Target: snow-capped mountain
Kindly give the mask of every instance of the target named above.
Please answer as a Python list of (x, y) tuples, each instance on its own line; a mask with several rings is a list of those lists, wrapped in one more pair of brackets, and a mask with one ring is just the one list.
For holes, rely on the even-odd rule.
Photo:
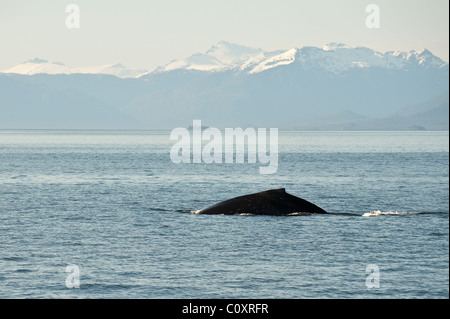
[(145, 73), (147, 70), (139, 70), (127, 68), (121, 64), (113, 64), (96, 66), (86, 67), (77, 67), (71, 68), (59, 62), (52, 62), (42, 59), (37, 58), (29, 60), (6, 70), (1, 71), (0, 73), (8, 73), (28, 75), (43, 74), (100, 74), (113, 75), (120, 78), (135, 78)]
[(232, 70), (239, 73), (255, 74), (282, 66), (290, 65), (304, 69), (321, 69), (333, 74), (338, 74), (352, 69), (379, 68), (406, 70), (418, 67), (423, 69), (430, 68), (441, 68), (448, 67), (448, 64), (425, 49), (419, 51), (413, 50), (408, 52), (392, 51), (383, 53), (364, 47), (353, 47), (340, 43), (329, 43), (321, 48), (308, 46), (286, 50), (267, 51), (257, 48), (234, 44), (224, 41), (220, 41), (204, 53), (196, 53), (186, 58), (172, 61), (165, 65), (157, 67), (150, 71), (141, 69), (131, 69), (119, 64), (71, 68), (59, 62), (51, 62), (41, 59), (32, 59), (4, 71), (0, 73), (12, 73), (28, 75), (41, 74), (72, 74), (76, 73), (87, 74), (105, 74), (112, 75), (122, 78), (131, 78), (144, 77), (150, 74), (166, 72), (177, 70), (192, 70), (212, 72), (219, 72)]
[(172, 61), (147, 73), (164, 72), (182, 69), (187, 70), (216, 71), (234, 70), (251, 74), (258, 73), (281, 66), (293, 64), (308, 69), (316, 68), (326, 70), (331, 73), (338, 73), (356, 68), (368, 68), (372, 67), (394, 69), (408, 69), (413, 67), (434, 68), (444, 67), (448, 64), (427, 50), (404, 52), (392, 51), (383, 53), (364, 47), (353, 47), (340, 43), (329, 43), (321, 48), (313, 47), (292, 48), (288, 50), (266, 51), (229, 43), (222, 41), (212, 47), (204, 53), (196, 53), (185, 59)]
[(59, 62), (50, 62), (44, 59), (34, 58), (36, 59), (31, 59), (13, 67), (3, 71), (0, 73), (11, 73), (27, 75), (42, 74), (40, 73), (49, 74), (69, 74), (73, 73), (71, 69), (63, 64)]
[[(148, 72), (127, 69), (120, 64), (81, 68), (70, 68), (61, 63), (37, 59), (31, 60), (0, 73), (0, 128), (171, 128), (191, 125), (193, 119), (201, 119), (205, 125), (219, 127), (247, 126), (310, 129), (407, 129), (411, 127), (423, 127), (427, 129), (448, 129), (448, 98), (449, 74), (448, 64), (427, 50), (403, 52), (391, 51), (383, 53), (364, 47), (353, 47), (338, 43), (331, 43), (321, 47), (304, 47), (278, 51), (266, 51), (220, 41), (204, 53), (198, 53), (184, 59), (174, 61)], [(394, 113), (407, 105), (423, 105), (404, 115)], [(116, 76), (99, 76), (99, 74), (110, 74)]]
[(123, 65), (119, 63), (117, 64), (112, 64), (96, 66), (88, 67), (81, 67), (72, 69), (72, 73), (91, 74), (100, 74), (113, 75), (120, 78), (135, 78), (145, 73), (147, 71), (143, 69), (134, 69), (128, 68)]
[(240, 67), (249, 61), (258, 57), (264, 57), (268, 54), (262, 50), (240, 45), (230, 43), (225, 41), (221, 41), (214, 45), (204, 53), (196, 53), (184, 59), (174, 60), (165, 65), (156, 68), (148, 73), (171, 71), (179, 69), (209, 71), (222, 71)]

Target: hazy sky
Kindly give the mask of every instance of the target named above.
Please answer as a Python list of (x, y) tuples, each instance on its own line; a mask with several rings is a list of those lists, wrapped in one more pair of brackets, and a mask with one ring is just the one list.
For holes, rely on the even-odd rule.
[[(449, 61), (449, 0), (311, 0), (307, 1), (291, 0), (165, 0), (158, 1), (140, 0), (115, 1), (109, 0), (0, 0), (0, 71), (29, 59), (38, 57), (52, 61), (59, 61), (71, 67), (116, 63), (120, 62), (127, 66), (148, 69), (165, 64), (172, 60), (186, 57), (197, 52), (204, 52), (214, 44), (222, 40), (267, 50), (286, 49), (308, 45), (322, 46), (330, 42), (340, 42), (356, 46), (366, 46), (379, 51), (421, 49), (426, 48), (446, 61)], [(380, 7), (380, 29), (370, 29), (366, 27), (366, 6), (373, 3)], [(80, 7), (80, 29), (70, 29), (66, 27), (66, 6), (72, 3)]]

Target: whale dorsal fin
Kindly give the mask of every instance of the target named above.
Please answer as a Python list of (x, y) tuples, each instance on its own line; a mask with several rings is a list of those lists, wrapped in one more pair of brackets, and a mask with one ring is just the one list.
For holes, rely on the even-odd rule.
[(265, 192), (270, 193), (286, 193), (285, 188), (281, 188), (279, 189), (274, 189), (265, 191)]

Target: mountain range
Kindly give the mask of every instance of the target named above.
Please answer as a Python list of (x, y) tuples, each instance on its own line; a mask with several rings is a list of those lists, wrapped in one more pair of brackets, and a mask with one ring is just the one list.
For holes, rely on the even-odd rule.
[(383, 53), (364, 47), (352, 47), (339, 43), (331, 43), (321, 47), (304, 47), (287, 50), (269, 51), (220, 41), (204, 53), (197, 53), (183, 59), (171, 61), (165, 65), (149, 70), (130, 69), (120, 64), (75, 68), (41, 59), (33, 59), (0, 72), (0, 128), (52, 128), (135, 129), (188, 127), (194, 119), (201, 119), (203, 124), (218, 127), (277, 127), (281, 129), (320, 130), (402, 130), (413, 129), (448, 130), (448, 103), (449, 68), (447, 63), (427, 50), (405, 52), (391, 51)]
[(9, 74), (21, 74), (25, 75), (46, 74), (98, 74), (113, 75), (122, 78), (134, 78), (148, 71), (145, 70), (133, 69), (127, 68), (120, 63), (114, 64), (96, 66), (71, 68), (60, 62), (52, 62), (43, 59), (35, 58), (26, 61), (20, 64), (1, 72), (0, 73)]

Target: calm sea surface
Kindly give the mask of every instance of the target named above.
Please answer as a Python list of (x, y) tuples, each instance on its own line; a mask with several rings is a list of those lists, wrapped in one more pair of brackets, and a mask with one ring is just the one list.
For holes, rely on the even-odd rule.
[[(260, 164), (173, 164), (169, 155), (173, 142), (169, 138), (169, 131), (47, 131), (43, 130), (0, 131), (0, 298), (449, 298), (449, 132), (279, 132), (279, 171), (272, 175), (259, 175)], [(254, 216), (194, 215), (182, 211), (197, 210), (235, 196), (281, 187), (290, 193), (308, 200), (335, 214), (304, 216)], [(71, 264), (79, 268), (79, 288), (68, 288), (66, 280), (78, 276), (77, 272), (65, 271)]]

